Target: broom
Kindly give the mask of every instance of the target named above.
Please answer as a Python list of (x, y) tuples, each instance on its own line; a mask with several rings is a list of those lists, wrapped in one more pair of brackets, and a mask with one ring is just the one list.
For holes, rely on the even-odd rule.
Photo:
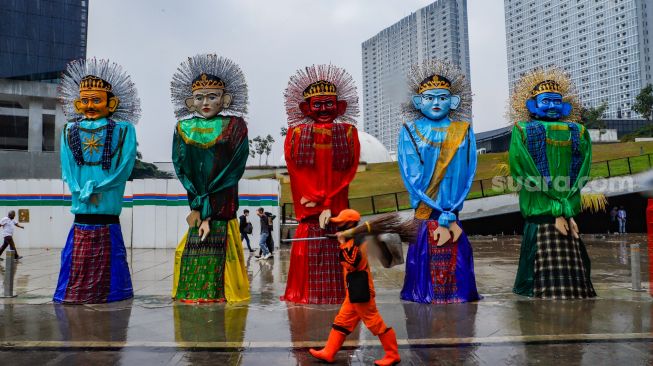
[(381, 215), (362, 224), (354, 228), (346, 230), (343, 233), (348, 239), (360, 234), (377, 236), (383, 234), (398, 234), (402, 242), (411, 243), (416, 241), (419, 224), (416, 220), (412, 219), (408, 220), (403, 220), (398, 213), (394, 212)]
[[(412, 219), (403, 221), (399, 214), (395, 213), (387, 213), (365, 222), (357, 227), (349, 229), (343, 232), (346, 238), (351, 238), (360, 234), (377, 236), (383, 234), (398, 234), (402, 242), (411, 243), (416, 241), (419, 224), (417, 220)], [(311, 241), (328, 239), (336, 239), (336, 234), (328, 234), (321, 237), (289, 239), (284, 239), (283, 242), (306, 241)]]

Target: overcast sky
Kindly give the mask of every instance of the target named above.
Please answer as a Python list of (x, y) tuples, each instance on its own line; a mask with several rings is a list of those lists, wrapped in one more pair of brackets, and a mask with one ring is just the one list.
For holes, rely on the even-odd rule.
[[(276, 164), (281, 160), (282, 142), (279, 131), (286, 123), (282, 94), (290, 77), (297, 69), (311, 64), (330, 63), (343, 67), (354, 76), (361, 95), (362, 81), (361, 43), (418, 9), (433, 2), (428, 0), (211, 0), (174, 1), (90, 0), (87, 56), (110, 59), (124, 66), (132, 76), (141, 97), (143, 113), (137, 128), (140, 149), (146, 161), (170, 161), (170, 147), (175, 120), (170, 100), (169, 85), (176, 68), (186, 57), (201, 53), (216, 53), (232, 59), (242, 67), (248, 82), (250, 99), (248, 120), (250, 137), (272, 134), (277, 141), (269, 163)], [(468, 0), (468, 9), (472, 87), (474, 94), (474, 130), (480, 132), (505, 126), (504, 113), (508, 90), (503, 4), (502, 0)], [(362, 115), (358, 123), (363, 125)]]

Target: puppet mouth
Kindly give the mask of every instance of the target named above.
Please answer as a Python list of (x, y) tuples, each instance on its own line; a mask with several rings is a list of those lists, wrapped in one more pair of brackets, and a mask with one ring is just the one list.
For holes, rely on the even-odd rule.
[(441, 111), (441, 108), (437, 107), (433, 108), (432, 110), (437, 112)]
[(203, 108), (202, 111), (206, 113), (206, 112), (210, 112), (212, 110), (209, 108)]

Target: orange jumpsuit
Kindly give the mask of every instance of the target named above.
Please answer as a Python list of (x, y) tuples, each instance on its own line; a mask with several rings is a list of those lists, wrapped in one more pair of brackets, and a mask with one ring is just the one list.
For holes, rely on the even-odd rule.
[(368, 263), (367, 256), (367, 246), (362, 237), (352, 239), (340, 245), (340, 262), (344, 269), (345, 278), (348, 273), (355, 271), (367, 271), (370, 291), (370, 301), (365, 303), (351, 303), (349, 299), (349, 291), (347, 290), (346, 297), (334, 322), (333, 329), (342, 332), (346, 335), (350, 334), (361, 320), (374, 336), (387, 332), (387, 327), (379, 313), (375, 301), (375, 294), (373, 282)]

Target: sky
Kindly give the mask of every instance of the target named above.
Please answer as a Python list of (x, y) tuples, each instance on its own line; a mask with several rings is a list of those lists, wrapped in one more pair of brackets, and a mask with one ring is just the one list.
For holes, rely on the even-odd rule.
[[(171, 142), (175, 121), (169, 88), (171, 79), (178, 66), (185, 58), (201, 53), (214, 53), (231, 59), (241, 66), (249, 85), (249, 112), (247, 118), (250, 138), (271, 134), (276, 140), (268, 163), (278, 165), (282, 158), (282, 139), (278, 131), (287, 124), (283, 101), (283, 93), (290, 77), (298, 69), (308, 65), (330, 63), (344, 68), (351, 73), (357, 84), (362, 108), (362, 72), (361, 43), (420, 8), (430, 4), (433, 0), (195, 0), (191, 1), (169, 0), (94, 0), (89, 2), (87, 57), (107, 58), (122, 65), (132, 77), (138, 89), (142, 105), (142, 116), (137, 126), (138, 141), (144, 160), (152, 162), (170, 162)], [(504, 111), (508, 96), (508, 83), (503, 2), (499, 0), (467, 0), (475, 133), (505, 127)], [(364, 127), (362, 114), (358, 124)]]

